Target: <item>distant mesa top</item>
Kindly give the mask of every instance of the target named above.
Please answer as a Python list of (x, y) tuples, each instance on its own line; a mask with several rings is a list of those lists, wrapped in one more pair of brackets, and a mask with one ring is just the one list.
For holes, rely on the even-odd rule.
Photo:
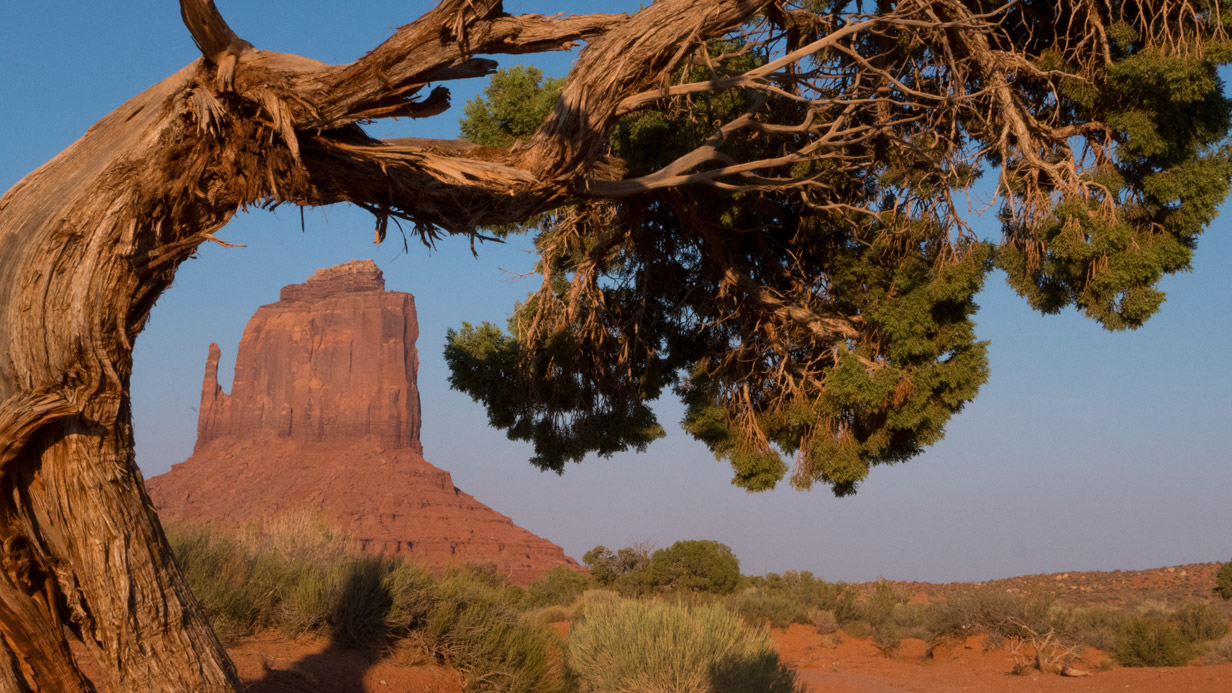
[(372, 260), (353, 260), (333, 267), (318, 269), (303, 284), (294, 284), (283, 287), (280, 293), (280, 301), (306, 301), (354, 292), (375, 291), (383, 292), (385, 288), (383, 273)]
[(278, 302), (259, 307), (247, 326), (239, 344), (231, 394), (223, 392), (217, 377), (220, 348), (211, 343), (205, 371), (199, 413), (197, 449), (224, 436), (249, 436), (264, 431), (307, 441), (350, 440), (372, 436), (388, 447), (408, 447), (420, 453), (421, 408), (416, 380), (418, 327), (414, 299), (410, 293), (385, 291), (382, 271), (370, 260), (357, 260), (318, 270), (303, 283), (283, 287)]

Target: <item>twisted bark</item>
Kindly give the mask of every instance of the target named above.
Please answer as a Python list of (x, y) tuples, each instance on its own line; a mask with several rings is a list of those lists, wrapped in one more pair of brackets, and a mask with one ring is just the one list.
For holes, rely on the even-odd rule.
[[(723, 31), (767, 3), (748, 0), (666, 0), (635, 16), (589, 15), (555, 18), (506, 16), (497, 0), (446, 0), (357, 62), (342, 67), (256, 49), (232, 33), (210, 0), (181, 0), (183, 18), (204, 57), (119, 107), (53, 160), (27, 176), (0, 199), (0, 529), (5, 558), (0, 577), (0, 689), (20, 691), (90, 691), (67, 646), (65, 632), (80, 639), (109, 673), (116, 691), (229, 691), (241, 688), (234, 669), (177, 569), (134, 462), (129, 393), (133, 341), (181, 262), (244, 206), (265, 202), (320, 204), (349, 201), (373, 210), (381, 230), (390, 217), (409, 219), (426, 240), (440, 233), (474, 234), (480, 225), (516, 221), (566, 198), (592, 165), (622, 100), (647, 88), (678, 59), (682, 41)], [(624, 75), (615, 83), (571, 86), (551, 122), (529, 147), (513, 152), (412, 141), (385, 143), (369, 138), (354, 123), (380, 115), (435, 115), (447, 104), (447, 91), (419, 97), (428, 82), (486, 74), (495, 64), (474, 55), (565, 49), (580, 39), (593, 41), (577, 65), (583, 82), (605, 72)]]

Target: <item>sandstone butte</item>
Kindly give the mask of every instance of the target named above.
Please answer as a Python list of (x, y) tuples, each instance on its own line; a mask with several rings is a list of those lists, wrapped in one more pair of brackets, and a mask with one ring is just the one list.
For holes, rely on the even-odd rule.
[(383, 275), (373, 261), (354, 261), (315, 272), (305, 283), (283, 287), (279, 302), (261, 306), (248, 323), (239, 344), (231, 393), (224, 392), (217, 379), (220, 348), (210, 344), (199, 408), (198, 436), (192, 457), (145, 484), (162, 518), (206, 526), (232, 527), (293, 512), (319, 513), (357, 541), (361, 550), (405, 557), (436, 569), (461, 562), (491, 565), (522, 586), (560, 564), (580, 569), (558, 546), (526, 530), (454, 486), (451, 475), (427, 462), (422, 455), (420, 402), (417, 385), (417, 320), (413, 295), (385, 290)]

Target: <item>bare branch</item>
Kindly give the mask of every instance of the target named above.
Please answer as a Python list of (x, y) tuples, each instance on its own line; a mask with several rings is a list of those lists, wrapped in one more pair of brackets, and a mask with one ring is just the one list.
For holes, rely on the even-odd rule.
[(235, 67), (241, 53), (253, 48), (251, 44), (239, 38), (229, 26), (218, 11), (213, 0), (180, 0), (181, 16), (193, 39), (207, 62), (217, 67), (216, 86), (220, 91), (231, 90)]

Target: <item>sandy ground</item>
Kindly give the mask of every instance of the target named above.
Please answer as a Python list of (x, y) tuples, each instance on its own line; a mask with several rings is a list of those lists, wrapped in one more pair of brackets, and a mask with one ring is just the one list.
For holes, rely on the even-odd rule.
[[(923, 640), (906, 639), (893, 657), (886, 657), (869, 641), (840, 634), (822, 636), (809, 626), (797, 625), (785, 630), (775, 629), (770, 633), (781, 656), (798, 671), (800, 681), (810, 693), (951, 692), (959, 691), (980, 693), (1049, 691), (1114, 692), (1232, 692), (1232, 664), (1160, 668), (1115, 668), (1101, 672), (1098, 665), (1108, 657), (1100, 651), (1087, 650), (1074, 665), (1092, 675), (1074, 679), (1032, 671), (1025, 675), (1013, 675), (1015, 657), (1006, 646), (986, 649), (983, 635), (937, 649), (930, 655)], [(409, 650), (373, 658), (354, 651), (332, 649), (325, 638), (291, 639), (272, 633), (244, 639), (229, 650), (252, 693), (383, 693), (387, 692), (462, 693), (458, 677), (451, 669), (424, 661)]]
[(1099, 672), (1099, 663), (1107, 658), (1104, 653), (1088, 649), (1075, 664), (1076, 668), (1090, 672), (1091, 676), (1071, 678), (1032, 672), (1025, 675), (1013, 675), (1014, 657), (1006, 646), (985, 651), (983, 635), (949, 647), (938, 648), (930, 658), (924, 641), (914, 639), (905, 640), (893, 658), (887, 658), (868, 640), (820, 635), (811, 627), (797, 625), (785, 630), (774, 630), (771, 634), (780, 653), (798, 672), (800, 680), (810, 691), (846, 693), (850, 692), (915, 691), (939, 692), (1062, 691), (1232, 692), (1232, 664), (1161, 668), (1116, 668)]
[(463, 689), (456, 673), (452, 669), (427, 662), (411, 650), (397, 651), (376, 657), (355, 651), (332, 648), (326, 638), (306, 638), (291, 640), (274, 632), (242, 640), (228, 649), (250, 693), (462, 693)]

